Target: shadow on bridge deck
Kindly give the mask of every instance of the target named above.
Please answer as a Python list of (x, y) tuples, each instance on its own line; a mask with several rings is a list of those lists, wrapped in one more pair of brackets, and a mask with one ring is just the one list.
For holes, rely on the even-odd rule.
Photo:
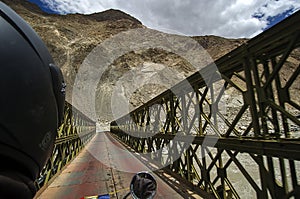
[[(129, 184), (135, 172), (148, 170), (149, 172), (151, 170), (142, 163), (120, 143), (108, 133), (97, 133), (94, 137), (74, 160), (69, 164), (65, 168), (52, 182), (43, 192), (39, 193), (36, 198), (57, 198), (70, 199), (81, 198), (85, 196), (92, 196), (110, 193), (111, 198), (123, 198), (129, 191)], [(158, 191), (155, 198), (170, 198), (174, 199), (179, 198), (200, 198), (199, 196), (183, 195), (182, 191), (183, 187), (177, 190), (181, 195), (178, 193), (169, 185), (155, 174), (158, 184)]]

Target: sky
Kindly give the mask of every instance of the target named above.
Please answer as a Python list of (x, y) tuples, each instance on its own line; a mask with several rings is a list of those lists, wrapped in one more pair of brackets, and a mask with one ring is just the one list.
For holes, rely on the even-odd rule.
[(141, 21), (147, 27), (165, 32), (191, 36), (212, 35), (220, 36), (230, 38), (252, 38), (282, 20), (299, 10), (300, 10), (300, 0), (125, 0), (34, 0), (28, 0), (37, 4), (45, 11), (51, 13), (63, 14), (74, 13), (89, 14), (106, 10), (111, 8), (121, 10), (127, 13)]

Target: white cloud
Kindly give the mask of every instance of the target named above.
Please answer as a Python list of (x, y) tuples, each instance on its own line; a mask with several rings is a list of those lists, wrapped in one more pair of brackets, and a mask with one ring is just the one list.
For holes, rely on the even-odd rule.
[(266, 2), (265, 6), (262, 7), (258, 10), (262, 13), (267, 13), (267, 16), (274, 16), (281, 13), (294, 7), (299, 9), (300, 7), (300, 3), (299, 1), (289, 0), (279, 1), (267, 0), (267, 4)]
[[(294, 12), (300, 8), (300, 0), (230, 0), (226, 1), (222, 0), (138, 0), (75, 0), (41, 0), (45, 3), (52, 9), (64, 14), (69, 13), (83, 13), (88, 14), (103, 11), (110, 8), (120, 9), (137, 18), (147, 27), (174, 33), (179, 33), (187, 35), (215, 35), (234, 38), (243, 37), (253, 37), (262, 31), (268, 24), (268, 18), (282, 13), (291, 8)], [(254, 14), (262, 16), (259, 18), (253, 18)]]
[(103, 11), (111, 7), (114, 7), (114, 1), (112, 0), (98, 1), (100, 0), (71, 0), (73, 1), (65, 0), (40, 0), (45, 4), (51, 9), (61, 14), (73, 13), (77, 13), (88, 14)]

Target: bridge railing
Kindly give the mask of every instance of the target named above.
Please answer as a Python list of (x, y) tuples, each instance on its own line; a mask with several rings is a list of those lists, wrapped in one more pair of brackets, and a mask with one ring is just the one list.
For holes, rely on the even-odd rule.
[(217, 70), (211, 70), (210, 65), (188, 78), (189, 86), (185, 82), (180, 83), (123, 117), (111, 123), (111, 132), (136, 151), (141, 153), (151, 161), (159, 164), (167, 171), (177, 178), (178, 182), (184, 181), (201, 195), (222, 198), (300, 198), (300, 101), (299, 97), (300, 81), (300, 60), (299, 56), (300, 48), (300, 11), (244, 44), (216, 61)]
[(87, 142), (89, 142), (95, 134), (96, 130), (96, 125), (95, 121), (91, 120), (78, 110), (71, 105), (70, 103), (66, 102), (64, 112), (64, 119), (63, 123), (58, 130), (52, 155), (46, 165), (41, 172), (39, 177), (35, 182), (37, 189), (40, 189), (46, 185), (47, 185), (50, 180), (61, 171), (64, 166), (77, 155)]

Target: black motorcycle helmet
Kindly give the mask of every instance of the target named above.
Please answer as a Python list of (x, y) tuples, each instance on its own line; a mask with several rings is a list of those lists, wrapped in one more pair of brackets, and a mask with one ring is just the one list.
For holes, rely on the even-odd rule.
[(61, 122), (63, 117), (63, 111), (65, 96), (65, 86), (62, 74), (60, 70), (55, 64), (45, 45), (40, 38), (35, 32), (26, 22), (4, 3), (0, 2), (0, 156), (1, 160), (0, 167), (0, 174), (5, 174), (5, 171), (16, 169), (31, 179), (36, 179), (39, 173), (52, 153), (55, 138), (57, 133), (57, 129)]

